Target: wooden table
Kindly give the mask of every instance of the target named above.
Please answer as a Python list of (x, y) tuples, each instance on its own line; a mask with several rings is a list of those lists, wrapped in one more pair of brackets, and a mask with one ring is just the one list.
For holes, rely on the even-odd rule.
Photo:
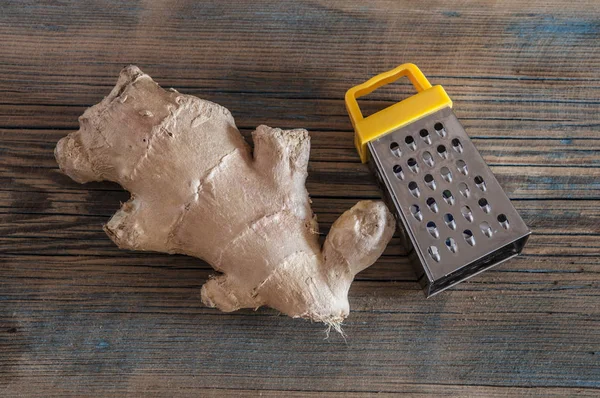
[[(318, 396), (329, 392), (352, 398), (378, 392), (421, 395), (544, 396), (600, 395), (600, 6), (597, 1), (480, 1), (474, 2), (320, 1), (268, 2), (8, 0), (0, 8), (0, 396), (141, 396), (145, 397), (254, 395), (275, 396)], [(342, 101), (346, 89), (403, 62), (416, 62), (434, 84), (442, 84), (454, 100), (455, 111), (533, 233), (523, 255), (427, 301), (419, 289), (398, 238), (394, 239), (379, 262), (359, 275), (350, 292), (352, 313), (345, 323), (346, 341), (336, 334), (325, 339), (324, 326), (281, 316), (269, 308), (225, 314), (202, 306), (199, 289), (212, 271), (209, 266), (194, 258), (118, 250), (100, 228), (129, 195), (111, 182), (79, 185), (60, 173), (52, 155), (56, 141), (78, 127), (77, 116), (108, 94), (124, 64), (135, 63), (162, 85), (217, 102), (230, 109), (246, 137), (260, 123), (286, 128), (305, 127), (313, 137), (308, 186), (324, 235), (335, 218), (361, 198), (380, 198), (374, 179), (353, 149), (353, 132)], [(397, 84), (373, 93), (360, 104), (371, 113), (411, 94), (408, 84)]]

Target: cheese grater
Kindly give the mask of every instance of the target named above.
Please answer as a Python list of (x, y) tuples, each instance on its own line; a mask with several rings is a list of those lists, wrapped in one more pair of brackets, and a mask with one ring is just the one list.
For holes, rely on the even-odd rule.
[[(414, 64), (405, 64), (377, 76), (347, 91), (345, 98), (346, 106), (355, 131), (355, 144), (362, 162), (368, 164), (377, 177), (388, 205), (394, 212), (420, 283), (429, 297), (517, 255), (522, 251), (530, 232), (485, 162), (471, 141), (452, 110), (452, 102), (441, 85), (433, 86)], [(365, 118), (360, 110), (356, 99), (404, 76), (408, 77), (416, 90), (417, 94)]]

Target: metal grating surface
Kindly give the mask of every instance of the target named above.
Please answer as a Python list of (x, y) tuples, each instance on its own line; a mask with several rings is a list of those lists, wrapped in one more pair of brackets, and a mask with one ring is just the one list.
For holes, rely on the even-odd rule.
[(370, 162), (375, 170), (396, 214), (399, 225), (404, 228), (406, 243), (410, 250), (414, 247), (413, 260), (429, 296), (437, 293), (453, 285), (518, 254), (522, 249), (530, 232), (450, 108), (446, 108), (368, 143)]

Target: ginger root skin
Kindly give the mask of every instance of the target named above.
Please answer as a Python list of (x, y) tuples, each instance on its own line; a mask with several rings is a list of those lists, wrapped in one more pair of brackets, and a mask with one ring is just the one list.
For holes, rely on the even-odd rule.
[(395, 230), (395, 219), (381, 201), (362, 201), (346, 212), (333, 225), (321, 249), (318, 238), (318, 227), (305, 186), (311, 139), (305, 129), (283, 130), (260, 125), (252, 134), (253, 152), (238, 131), (231, 113), (220, 105), (172, 90), (164, 90), (136, 66), (124, 68), (113, 91), (98, 104), (86, 110), (79, 120), (81, 129), (58, 141), (54, 154), (62, 171), (78, 183), (107, 180), (116, 182), (131, 193), (131, 197), (103, 228), (109, 236), (120, 248), (183, 254), (203, 259), (221, 274), (209, 279), (202, 287), (201, 298), (206, 305), (229, 311), (266, 305), (290, 316), (339, 325), (349, 312), (348, 291), (355, 275), (373, 263), (381, 255)]

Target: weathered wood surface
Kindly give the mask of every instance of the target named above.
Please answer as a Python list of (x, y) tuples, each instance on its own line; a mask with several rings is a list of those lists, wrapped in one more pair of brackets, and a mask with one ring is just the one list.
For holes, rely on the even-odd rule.
[[(599, 395), (600, 389), (600, 8), (596, 0), (572, 2), (475, 1), (465, 2), (336, 1), (253, 2), (145, 1), (14, 1), (0, 3), (0, 396), (230, 396), (262, 394), (266, 396), (319, 396), (329, 392), (351, 397), (380, 392), (420, 395), (545, 396)], [(210, 267), (194, 258), (117, 250), (100, 228), (129, 195), (111, 183), (77, 184), (58, 172), (52, 152), (57, 139), (77, 128), (77, 116), (109, 92), (122, 66), (134, 62), (161, 84), (228, 106), (246, 137), (257, 124), (309, 128), (313, 144), (308, 185), (324, 233), (339, 214), (361, 198), (376, 198), (380, 195), (369, 172), (352, 149), (352, 131), (342, 100), (345, 90), (371, 76), (406, 61), (415, 62), (434, 83), (444, 85), (454, 101), (456, 113), (534, 233), (524, 255), (432, 299), (424, 300), (397, 237), (374, 266), (360, 274), (350, 293), (352, 312), (345, 325), (347, 341), (336, 335), (324, 340), (323, 326), (283, 317), (269, 309), (224, 314), (200, 305), (199, 289), (210, 273)], [(409, 86), (398, 84), (375, 92), (361, 103), (368, 114), (410, 94)]]

